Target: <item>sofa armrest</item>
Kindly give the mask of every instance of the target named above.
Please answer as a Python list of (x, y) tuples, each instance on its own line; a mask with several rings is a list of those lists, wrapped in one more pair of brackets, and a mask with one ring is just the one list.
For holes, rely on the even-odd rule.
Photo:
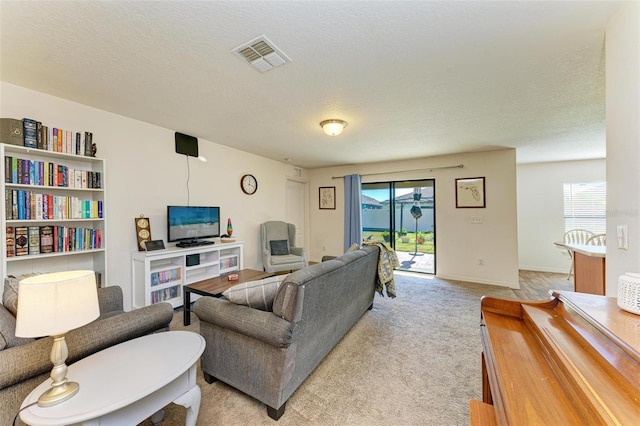
[(121, 287), (117, 286), (111, 286), (109, 287), (103, 287), (97, 289), (100, 309), (100, 314), (103, 315), (110, 312), (123, 311), (123, 293)]
[[(168, 326), (173, 317), (173, 307), (168, 303), (160, 303), (119, 315), (97, 320), (77, 329), (69, 331), (66, 336), (69, 353), (66, 361), (67, 365), (101, 350), (132, 339), (151, 333)], [(0, 389), (39, 375), (51, 370), (53, 366), (50, 360), (50, 355), (53, 342), (52, 337), (45, 337), (30, 343), (0, 351)]]
[(219, 326), (261, 341), (276, 347), (286, 348), (291, 344), (294, 324), (287, 321), (269, 312), (263, 311), (245, 306), (235, 304), (221, 298), (203, 297), (194, 302), (194, 311), (201, 322), (205, 322)]

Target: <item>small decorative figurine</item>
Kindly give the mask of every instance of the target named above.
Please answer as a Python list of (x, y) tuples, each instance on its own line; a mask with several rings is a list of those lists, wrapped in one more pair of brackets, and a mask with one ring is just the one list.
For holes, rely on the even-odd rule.
[(227, 227), (227, 234), (230, 238), (232, 236), (233, 230), (232, 223), (230, 218), (228, 218)]

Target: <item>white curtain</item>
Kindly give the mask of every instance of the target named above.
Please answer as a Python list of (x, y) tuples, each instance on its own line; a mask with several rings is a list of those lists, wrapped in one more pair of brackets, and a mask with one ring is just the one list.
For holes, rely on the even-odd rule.
[(361, 176), (356, 174), (344, 176), (345, 199), (344, 246), (345, 252), (353, 243), (362, 244), (362, 231), (361, 188)]

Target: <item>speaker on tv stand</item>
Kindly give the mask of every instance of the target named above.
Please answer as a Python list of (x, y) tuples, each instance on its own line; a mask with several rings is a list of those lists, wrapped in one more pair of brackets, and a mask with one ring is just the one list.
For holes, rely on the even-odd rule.
[(194, 254), (186, 255), (186, 267), (198, 265), (200, 264), (200, 254), (196, 254), (198, 253)]

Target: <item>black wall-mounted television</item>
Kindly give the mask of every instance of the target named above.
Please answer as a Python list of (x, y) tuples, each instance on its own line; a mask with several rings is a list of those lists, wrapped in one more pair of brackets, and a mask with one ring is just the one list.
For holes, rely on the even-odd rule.
[(182, 242), (196, 242), (203, 239), (216, 237), (220, 236), (220, 207), (194, 206), (167, 206), (167, 232), (169, 242), (181, 241)]

